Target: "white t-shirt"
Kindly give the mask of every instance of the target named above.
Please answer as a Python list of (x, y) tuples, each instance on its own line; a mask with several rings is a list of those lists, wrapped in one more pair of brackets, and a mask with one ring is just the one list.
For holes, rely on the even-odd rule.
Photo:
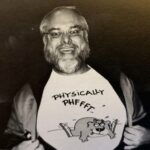
[(118, 146), (122, 137), (123, 132), (126, 121), (126, 112), (125, 108), (120, 99), (108, 81), (101, 75), (91, 68), (90, 70), (82, 74), (72, 75), (62, 75), (57, 73), (53, 70), (49, 79), (44, 89), (41, 102), (38, 113), (37, 122), (37, 130), (42, 139), (58, 150), (97, 150), (105, 150), (103, 149), (112, 150)]

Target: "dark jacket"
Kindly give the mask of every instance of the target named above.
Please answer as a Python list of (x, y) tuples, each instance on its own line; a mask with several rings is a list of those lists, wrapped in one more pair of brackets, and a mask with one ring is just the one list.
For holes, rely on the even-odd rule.
[[(33, 138), (37, 138), (38, 136), (36, 130), (36, 120), (38, 107), (40, 102), (43, 89), (48, 78), (46, 77), (43, 78), (37, 82), (30, 84), (29, 83), (23, 86), (20, 91), (19, 90), (14, 98), (13, 102), (11, 115), (8, 121), (7, 127), (4, 133), (4, 135), (1, 141), (2, 141), (3, 145), (0, 147), (3, 147), (7, 149), (9, 149), (21, 142), (21, 141), (26, 140), (26, 134), (31, 131), (32, 137)], [(145, 117), (146, 113), (145, 113), (142, 105), (136, 94), (134, 86), (132, 81), (124, 74), (119, 71), (114, 75), (112, 75), (112, 73), (107, 74), (107, 76), (101, 69), (101, 74), (109, 81), (120, 98), (126, 107), (128, 120), (127, 125), (131, 125), (138, 122)], [(133, 111), (133, 114), (129, 113)], [(53, 148), (49, 148), (47, 149), (51, 149)], [(40, 140), (43, 142), (45, 141)]]

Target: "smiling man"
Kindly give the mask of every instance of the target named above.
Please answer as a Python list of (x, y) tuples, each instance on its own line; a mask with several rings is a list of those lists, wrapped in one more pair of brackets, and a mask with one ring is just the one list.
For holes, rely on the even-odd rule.
[[(47, 149), (70, 150), (86, 150), (123, 149), (123, 141), (126, 144), (124, 149), (132, 149), (148, 143), (150, 141), (149, 130), (139, 125), (133, 126), (132, 124), (138, 124), (144, 118), (146, 114), (140, 101), (137, 99), (132, 81), (126, 77), (123, 73), (120, 73), (118, 77), (118, 85), (113, 85), (114, 81), (110, 80), (102, 75), (99, 70), (96, 70), (87, 64), (86, 60), (89, 56), (90, 51), (88, 39), (88, 33), (89, 29), (85, 18), (77, 11), (75, 7), (68, 7), (64, 6), (56, 8), (44, 17), (40, 25), (40, 30), (43, 37), (44, 47), (44, 52), (46, 60), (52, 65), (51, 72), (42, 90), (41, 95), (37, 98), (35, 93), (31, 86), (27, 84), (19, 91), (15, 97), (11, 116), (8, 122), (7, 128), (4, 134), (8, 137), (5, 147), (11, 148), (14, 150), (40, 150)], [(37, 106), (36, 100), (40, 98), (40, 105)]]
[(54, 68), (60, 73), (72, 74), (76, 73), (80, 73), (84, 72), (88, 70), (87, 64), (85, 64), (85, 60), (89, 55), (90, 50), (88, 42), (88, 26), (85, 20), (82, 16), (77, 15), (77, 12), (73, 11), (70, 9), (65, 9), (57, 10), (57, 12), (55, 8), (55, 10), (46, 16), (43, 20), (41, 24), (40, 29), (43, 35), (43, 39), (45, 47), (44, 48), (46, 58), (49, 63), (53, 64)]

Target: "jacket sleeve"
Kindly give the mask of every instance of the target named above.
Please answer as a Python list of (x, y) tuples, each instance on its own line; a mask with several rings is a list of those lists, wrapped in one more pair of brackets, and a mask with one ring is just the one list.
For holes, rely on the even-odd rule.
[[(128, 125), (132, 125), (132, 124), (137, 122), (144, 118), (146, 115), (146, 113), (142, 104), (142, 103), (137, 94), (132, 80), (127, 77), (124, 73), (121, 73), (120, 81), (121, 87), (124, 97), (126, 105), (127, 115), (128, 121)], [(132, 123), (129, 122), (133, 121), (132, 122)]]
[(7, 124), (7, 128), (6, 128), (2, 137), (3, 145), (0, 147), (9, 148), (10, 148), (16, 145), (22, 141), (26, 139), (26, 137), (25, 136), (27, 132), (30, 132), (33, 140), (34, 139), (36, 138), (36, 124), (37, 106), (35, 98), (29, 84), (26, 84), (16, 95), (14, 98), (12, 108), (11, 114)]

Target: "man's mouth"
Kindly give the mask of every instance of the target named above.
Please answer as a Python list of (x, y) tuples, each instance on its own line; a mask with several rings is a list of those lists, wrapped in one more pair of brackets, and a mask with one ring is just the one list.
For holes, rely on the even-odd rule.
[(76, 49), (72, 46), (66, 45), (68, 46), (61, 46), (59, 49), (61, 53), (66, 53), (67, 54), (71, 53)]
[(70, 47), (66, 47), (68, 48), (61, 48), (60, 51), (62, 53), (69, 54), (73, 52), (74, 50), (74, 48)]

